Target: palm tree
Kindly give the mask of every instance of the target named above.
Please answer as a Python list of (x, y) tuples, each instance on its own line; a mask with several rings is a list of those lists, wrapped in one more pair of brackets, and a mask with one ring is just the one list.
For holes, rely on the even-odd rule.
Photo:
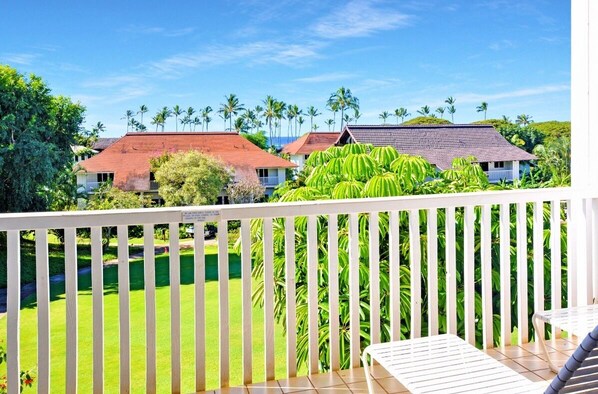
[(531, 115), (523, 114), (519, 115), (518, 115), (516, 120), (516, 124), (524, 126), (526, 126), (533, 122), (532, 117)]
[(282, 120), (285, 119), (285, 111), (287, 107), (287, 104), (282, 101), (276, 101), (275, 106), (275, 126), (278, 130), (278, 136), (281, 137), (282, 133)]
[(161, 112), (160, 110), (161, 120), (161, 124), (162, 132), (164, 132), (165, 124), (166, 120), (170, 117), (172, 116), (172, 111), (166, 106), (162, 108)]
[(313, 131), (317, 131), (319, 127), (317, 124), (313, 124)]
[(333, 125), (337, 124), (336, 123), (336, 113), (338, 112), (338, 108), (339, 109), (337, 104), (330, 101), (330, 99), (329, 99), (326, 105), (328, 109), (332, 112), (333, 112)]
[(456, 109), (454, 105), (451, 105), (447, 107), (447, 111), (451, 116), (451, 122), (454, 123), (454, 115), (456, 111)]
[(427, 116), (426, 117), (430, 116), (430, 107), (426, 105), (422, 107), (421, 106), (420, 110), (417, 110), (417, 114), (418, 113), (423, 116)]
[(401, 119), (401, 123), (405, 122), (404, 121), (404, 118), (409, 116), (412, 114), (408, 113), (408, 112), (406, 108), (403, 107), (396, 109), (394, 113), (397, 118), (397, 125), (399, 116)]
[(358, 120), (362, 115), (359, 110), (360, 109), (354, 109), (354, 116), (353, 118), (355, 122), (356, 125)]
[(331, 129), (334, 124), (335, 123), (333, 119), (328, 119), (324, 122), (327, 126), (328, 124), (329, 133), (331, 130)]
[(178, 117), (183, 114), (183, 110), (179, 105), (175, 105), (171, 111), (172, 113), (175, 117), (175, 131), (178, 132)]
[(208, 131), (208, 126), (211, 119), (209, 115), (213, 110), (212, 109), (210, 106), (207, 106), (201, 110), (201, 116), (203, 120), (202, 130), (203, 132), (203, 125), (205, 125), (205, 131)]
[(298, 131), (297, 135), (301, 135), (301, 128), (305, 120), (303, 116), (299, 115), (297, 119), (298, 127)]
[(233, 116), (238, 115), (239, 111), (243, 110), (244, 106), (240, 103), (238, 97), (232, 93), (225, 97), (226, 103), (221, 104), (221, 108), (219, 112), (223, 112), (225, 123), (227, 118), (229, 119), (229, 129), (233, 131)]
[(357, 97), (353, 96), (351, 90), (344, 87), (340, 87), (336, 92), (331, 95), (328, 102), (331, 108), (335, 107), (341, 111), (341, 125), (340, 132), (343, 128), (344, 116), (344, 111), (350, 108), (353, 109), (359, 109), (359, 101)]
[(481, 105), (480, 105), (476, 107), (478, 113), (479, 112), (484, 112), (484, 120), (486, 120), (486, 115), (488, 107), (488, 103), (486, 102), (482, 102)]
[(347, 113), (345, 113), (343, 117), (343, 119), (344, 123), (348, 125), (352, 120), (353, 122), (353, 118)]
[(456, 99), (451, 96), (449, 96), (445, 101), (446, 104), (448, 104), (447, 110), (451, 116), (451, 122), (454, 123), (454, 120), (453, 116), (456, 111), (454, 105), (456, 101)]
[(391, 114), (387, 111), (383, 111), (379, 116), (379, 118), (383, 120), (383, 124), (386, 125), (386, 121), (390, 115)]
[(195, 116), (191, 122), (193, 125), (193, 130), (195, 133), (196, 129), (196, 126), (202, 124), (200, 117), (196, 116)]
[(155, 130), (157, 133), (159, 125), (161, 125), (162, 121), (162, 116), (160, 112), (158, 112), (152, 119), (150, 123), (153, 125), (156, 125), (156, 130)]
[(306, 113), (310, 118), (310, 131), (314, 130), (313, 129), (313, 122), (314, 118), (322, 114), (318, 112), (318, 109), (313, 106), (309, 106)]
[(127, 125), (127, 132), (129, 131), (130, 121), (131, 118), (134, 117), (134, 112), (131, 110), (127, 110), (125, 114), (121, 119), (126, 119)]
[(505, 115), (502, 115), (502, 121), (507, 123), (511, 123), (511, 121), (509, 117)]
[(436, 112), (439, 114), (441, 119), (442, 119), (445, 112), (445, 107), (437, 107), (435, 111)]
[(272, 96), (268, 95), (264, 101), (265, 106), (264, 113), (264, 117), (268, 126), (269, 130), (269, 140), (271, 145), (273, 136), (272, 133), (272, 123), (276, 116), (276, 100)]
[(98, 121), (92, 128), (92, 131), (99, 136), (99, 134), (104, 132), (105, 130), (105, 126), (102, 122)]
[(142, 105), (139, 107), (139, 111), (136, 113), (140, 115), (140, 122), (143, 126), (143, 115), (148, 112), (148, 107), (146, 105)]
[(286, 116), (288, 120), (287, 134), (291, 136), (293, 135), (292, 122), (295, 118), (297, 115), (296, 108), (298, 111), (298, 107), (290, 104), (286, 110)]
[[(193, 122), (193, 117), (196, 112), (196, 111), (193, 107), (189, 106), (186, 112), (186, 117), (188, 117), (188, 123), (190, 126), (189, 130), (191, 131), (191, 125)], [(193, 131), (195, 131), (194, 129)]]

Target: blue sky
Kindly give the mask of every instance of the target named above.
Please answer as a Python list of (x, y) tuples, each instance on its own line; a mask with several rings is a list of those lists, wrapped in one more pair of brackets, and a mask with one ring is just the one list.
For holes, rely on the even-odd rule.
[[(0, 62), (13, 66), (23, 73), (35, 72), (46, 80), (54, 93), (69, 96), (87, 106), (86, 127), (101, 121), (108, 127), (103, 136), (119, 136), (125, 133), (125, 122), (121, 118), (127, 109), (136, 111), (142, 103), (150, 108), (146, 120), (163, 106), (219, 107), (228, 93), (236, 93), (247, 108), (259, 104), (268, 95), (303, 108), (313, 105), (325, 113), (314, 121), (325, 131), (324, 121), (332, 115), (324, 109), (327, 98), (340, 86), (348, 87), (360, 100), (363, 124), (379, 124), (378, 113), (405, 106), (413, 116), (423, 104), (436, 109), (448, 95), (456, 98), (455, 123), (464, 123), (480, 119), (475, 107), (485, 100), (489, 104), (488, 117), (515, 116), (524, 112), (537, 120), (570, 120), (570, 0), (465, 0), (461, 1), (413, 0), (296, 1), (292, 0), (186, 1), (106, 1), (96, 2), (68, 0), (56, 2), (22, 0), (5, 2), (0, 7)], [(216, 114), (209, 130), (223, 129), (222, 122)], [(170, 119), (165, 128), (174, 130), (174, 120)]]

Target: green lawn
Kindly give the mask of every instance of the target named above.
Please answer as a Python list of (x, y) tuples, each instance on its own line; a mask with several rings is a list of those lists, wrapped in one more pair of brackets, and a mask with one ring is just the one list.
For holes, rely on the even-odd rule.
[[(131, 355), (133, 392), (145, 392), (145, 313), (143, 283), (143, 261), (135, 261), (130, 264), (131, 286)], [(157, 292), (158, 368), (158, 392), (168, 392), (170, 388), (170, 306), (169, 298), (168, 263), (167, 256), (158, 256), (156, 260)], [(107, 392), (117, 392), (119, 377), (117, 266), (104, 269), (105, 297), (105, 384)], [(194, 388), (194, 331), (193, 310), (194, 306), (193, 261), (191, 252), (185, 251), (181, 255), (182, 286), (181, 290), (182, 304), (182, 328), (183, 392), (192, 392)], [(207, 366), (208, 388), (217, 387), (219, 378), (218, 361), (218, 293), (216, 248), (208, 246), (206, 250), (206, 316)], [(91, 392), (92, 382), (92, 340), (91, 275), (79, 276), (79, 392)], [(65, 338), (66, 316), (63, 283), (51, 286), (51, 346), (52, 362), (51, 379), (53, 392), (64, 392), (65, 380)], [(230, 257), (230, 313), (231, 385), (241, 384), (241, 370), (242, 348), (240, 258), (231, 252)], [(34, 296), (24, 300), (21, 318), (21, 365), (23, 369), (35, 369), (37, 348), (36, 311)], [(263, 310), (253, 307), (254, 381), (264, 381), (263, 334)], [(276, 377), (283, 377), (286, 369), (285, 360), (286, 347), (281, 325), (277, 325), (275, 338), (276, 344)], [(6, 343), (6, 318), (0, 321), (0, 339)]]

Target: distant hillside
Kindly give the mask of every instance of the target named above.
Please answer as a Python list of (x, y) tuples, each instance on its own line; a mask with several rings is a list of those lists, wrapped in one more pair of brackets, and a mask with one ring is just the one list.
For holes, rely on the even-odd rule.
[(543, 133), (549, 139), (555, 139), (562, 136), (566, 136), (569, 137), (571, 133), (571, 121), (548, 121), (544, 122), (531, 123), (531, 125), (539, 131)]
[(441, 124), (452, 124), (451, 122), (445, 119), (436, 118), (434, 117), (429, 117), (421, 116), (409, 120), (402, 123), (402, 125), (420, 125)]
[(496, 129), (497, 129), (502, 126), (510, 125), (510, 122), (506, 121), (502, 119), (489, 119), (485, 120), (475, 121), (470, 124), (486, 124), (491, 125)]

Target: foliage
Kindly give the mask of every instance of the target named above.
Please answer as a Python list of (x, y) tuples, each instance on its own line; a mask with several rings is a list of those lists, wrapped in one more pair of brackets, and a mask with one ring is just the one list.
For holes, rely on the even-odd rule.
[[(22, 392), (25, 387), (31, 387), (35, 379), (32, 371), (25, 371), (21, 370), (19, 375), (20, 379), (20, 391)], [(4, 394), (7, 393), (7, 379), (5, 375), (4, 377), (0, 378), (0, 394)], [(3, 347), (0, 346), (0, 364), (7, 363), (7, 354)]]
[(546, 143), (542, 145), (537, 145), (534, 149), (533, 153), (538, 157), (537, 168), (535, 169), (536, 181), (545, 182), (545, 187), (569, 186), (571, 179), (571, 142), (569, 137), (562, 136), (555, 139), (551, 139)]
[(547, 121), (545, 122), (538, 122), (534, 123), (534, 127), (539, 131), (545, 135), (545, 139), (549, 140), (553, 140), (562, 137), (570, 137), (571, 133), (571, 121)]
[(87, 206), (87, 210), (99, 210), (122, 209), (131, 209), (147, 207), (151, 204), (149, 197), (140, 195), (133, 192), (128, 192), (112, 186), (111, 182), (106, 182), (94, 191), (94, 194), (89, 199)]
[(265, 134), (265, 131), (261, 130), (257, 132), (252, 134), (248, 133), (240, 133), (241, 136), (245, 138), (252, 143), (265, 151), (268, 147), (268, 143), (267, 138)]
[(475, 121), (470, 124), (492, 125), (497, 130), (501, 127), (511, 126), (512, 124), (508, 121), (504, 119), (487, 119), (485, 120)]
[(258, 179), (244, 178), (237, 182), (230, 184), (227, 188), (227, 193), (230, 202), (235, 204), (242, 203), (252, 203), (261, 200), (265, 194), (265, 188)]
[(223, 188), (230, 180), (232, 171), (225, 166), (220, 160), (196, 151), (187, 151), (173, 154), (159, 166), (155, 172), (155, 178), (159, 185), (158, 193), (164, 199), (166, 206), (208, 205), (214, 204)]
[(544, 139), (544, 134), (540, 132), (532, 125), (520, 126), (509, 124), (505, 124), (497, 128), (500, 134), (511, 143), (523, 149), (529, 153), (532, 153), (535, 146), (543, 143)]
[(418, 116), (402, 123), (402, 125), (420, 125), (441, 124), (451, 124), (451, 121), (444, 119), (428, 116)]
[(60, 96), (52, 96), (49, 89), (41, 79), (33, 74), (27, 77), (8, 66), (0, 65), (0, 212), (40, 211), (49, 209), (46, 193), (56, 181), (59, 173), (72, 165), (73, 155), (71, 147), (83, 131), (80, 126), (83, 120), (85, 108), (79, 104), (72, 103), (70, 99)]

